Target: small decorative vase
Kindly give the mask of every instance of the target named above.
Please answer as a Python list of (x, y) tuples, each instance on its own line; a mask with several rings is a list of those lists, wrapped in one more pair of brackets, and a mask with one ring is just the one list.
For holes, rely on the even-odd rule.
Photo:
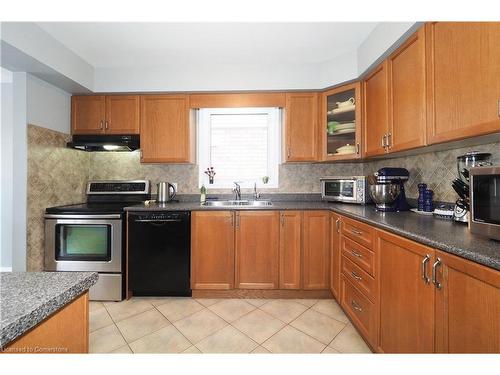
[(213, 184), (214, 182), (214, 177), (209, 177), (209, 184)]

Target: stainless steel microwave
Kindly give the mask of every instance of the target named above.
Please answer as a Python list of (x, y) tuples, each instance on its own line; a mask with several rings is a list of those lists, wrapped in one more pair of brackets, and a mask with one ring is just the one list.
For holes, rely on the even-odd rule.
[(328, 201), (363, 204), (369, 203), (371, 200), (369, 196), (368, 187), (366, 176), (335, 176), (333, 177), (324, 177), (320, 179), (321, 183), (321, 189), (322, 199)]
[(470, 194), (471, 214), (469, 222), (470, 232), (488, 237), (493, 239), (500, 240), (500, 166), (486, 166), (484, 167), (476, 167), (470, 169)]

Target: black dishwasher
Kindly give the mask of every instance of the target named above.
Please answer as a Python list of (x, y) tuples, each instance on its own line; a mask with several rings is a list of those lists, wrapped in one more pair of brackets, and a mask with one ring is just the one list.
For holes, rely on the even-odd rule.
[(184, 211), (153, 212), (129, 213), (128, 218), (128, 272), (129, 288), (135, 296), (191, 296), (190, 281), (190, 212)]

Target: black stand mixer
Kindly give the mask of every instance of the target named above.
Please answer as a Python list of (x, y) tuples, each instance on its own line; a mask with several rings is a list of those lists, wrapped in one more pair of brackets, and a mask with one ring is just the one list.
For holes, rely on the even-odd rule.
[(404, 184), (409, 178), (409, 173), (407, 169), (403, 168), (380, 168), (374, 175), (375, 177), (373, 182), (370, 186), (370, 194), (373, 200), (376, 204), (376, 211), (392, 212), (407, 211), (411, 208), (406, 199)]

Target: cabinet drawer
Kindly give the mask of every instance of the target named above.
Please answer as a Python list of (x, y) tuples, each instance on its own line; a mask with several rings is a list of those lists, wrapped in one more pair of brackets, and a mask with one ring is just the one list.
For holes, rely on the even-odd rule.
[(346, 279), (345, 276), (342, 276), (342, 299), (341, 305), (353, 323), (360, 332), (364, 338), (372, 347), (376, 347), (376, 339), (377, 335), (376, 326), (376, 313), (375, 304), (373, 303), (367, 298)]
[(360, 267), (370, 275), (374, 276), (374, 267), (375, 259), (374, 253), (363, 246), (342, 235), (341, 242), (342, 255), (346, 257)]
[(346, 236), (369, 249), (373, 249), (374, 242), (374, 238), (375, 230), (370, 226), (366, 224), (344, 217), (342, 219), (342, 228), (341, 233)]
[(351, 261), (345, 256), (342, 256), (342, 272), (347, 279), (361, 291), (370, 299), (374, 301), (376, 297), (376, 284), (375, 279)]

